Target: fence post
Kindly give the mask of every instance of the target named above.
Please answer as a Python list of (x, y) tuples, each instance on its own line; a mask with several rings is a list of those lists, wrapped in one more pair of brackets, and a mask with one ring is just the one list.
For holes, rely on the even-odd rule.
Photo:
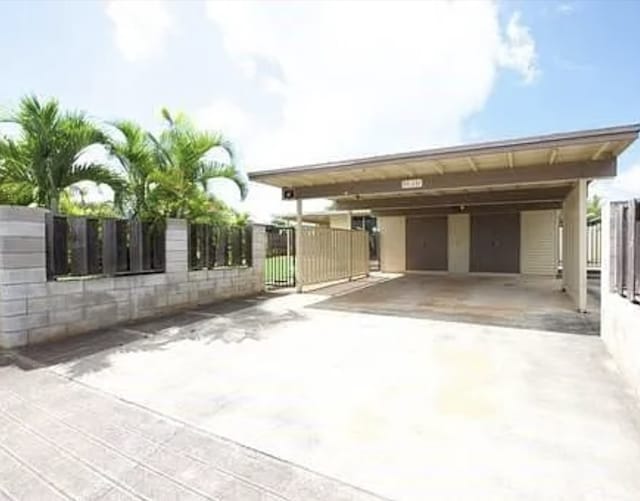
[(102, 222), (102, 261), (103, 273), (109, 275), (115, 274), (117, 270), (117, 249), (116, 226), (116, 221), (113, 219), (104, 219)]
[(39, 208), (0, 206), (0, 349), (7, 349), (28, 344), (29, 329), (37, 327), (36, 323), (42, 322), (44, 313), (38, 310), (32, 312), (30, 302), (46, 295), (47, 265), (45, 231), (45, 211)]
[(92, 218), (88, 218), (86, 224), (86, 233), (87, 273), (93, 275), (100, 274), (102, 271), (102, 265), (100, 257), (102, 249), (99, 234), (99, 220)]
[(128, 246), (129, 225), (129, 221), (125, 220), (115, 220), (116, 262), (116, 271), (121, 272), (126, 272), (130, 270)]
[(628, 201), (627, 218), (627, 234), (625, 235), (627, 248), (626, 255), (627, 261), (626, 268), (627, 275), (626, 279), (627, 293), (627, 298), (634, 303), (636, 294), (635, 285), (635, 235), (636, 205), (634, 200)]
[(54, 251), (55, 247), (54, 242), (54, 221), (52, 212), (47, 212), (45, 215), (45, 234), (46, 256), (46, 272), (47, 280), (53, 279), (55, 272), (54, 273), (55, 268)]
[(351, 231), (347, 230), (348, 232), (348, 240), (349, 244), (348, 249), (348, 273), (349, 277), (348, 280), (351, 281), (353, 277), (353, 235)]
[(165, 246), (165, 269), (167, 273), (180, 272), (187, 272), (189, 268), (188, 233), (188, 225), (186, 221), (181, 219), (168, 219), (166, 227)]
[(190, 270), (195, 267), (197, 252), (197, 248), (196, 229), (193, 222), (186, 222), (186, 235), (187, 249), (188, 269)]
[(265, 290), (265, 266), (267, 246), (267, 241), (266, 228), (262, 225), (252, 224), (247, 227), (247, 234), (249, 238), (247, 254), (253, 268), (256, 281), (260, 284), (260, 290)]
[(228, 233), (225, 227), (217, 227), (218, 244), (216, 250), (216, 266), (228, 266)]
[(635, 299), (636, 301), (640, 302), (640, 218), (639, 214), (640, 208), (640, 199), (634, 201), (635, 205), (636, 219), (634, 222), (635, 228), (635, 252), (634, 273), (635, 279), (634, 283)]
[(245, 262), (246, 266), (251, 267), (253, 263), (253, 248), (252, 241), (253, 241), (252, 237), (254, 229), (253, 225), (249, 224), (244, 228), (245, 240), (243, 245), (245, 257)]
[(87, 235), (87, 219), (83, 217), (74, 217), (69, 219), (69, 223), (71, 231), (72, 241), (71, 251), (72, 261), (72, 266), (71, 273), (78, 275), (87, 275), (88, 273)]
[(295, 243), (296, 251), (295, 270), (296, 292), (302, 293), (303, 284), (305, 279), (302, 270), (304, 257), (303, 256), (305, 251), (303, 243), (302, 227), (303, 209), (303, 203), (301, 199), (296, 199), (296, 217), (295, 236), (296, 240)]
[(203, 242), (202, 247), (202, 256), (201, 254), (202, 267), (209, 269), (210, 267), (210, 258), (211, 236), (211, 225), (207, 224), (203, 226), (202, 235)]
[(130, 244), (129, 248), (130, 256), (130, 272), (138, 272), (142, 270), (143, 264), (143, 249), (142, 226), (142, 222), (138, 219), (132, 219), (130, 222)]

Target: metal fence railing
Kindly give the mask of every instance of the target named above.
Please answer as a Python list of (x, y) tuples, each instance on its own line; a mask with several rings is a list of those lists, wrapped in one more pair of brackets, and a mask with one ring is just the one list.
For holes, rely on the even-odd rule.
[(610, 283), (612, 292), (616, 292), (634, 302), (640, 302), (640, 199), (621, 202), (615, 202), (611, 203), (610, 225), (611, 229), (610, 248)]
[(165, 224), (160, 222), (146, 222), (135, 219), (120, 219), (81, 217), (47, 214), (46, 221), (46, 264), (48, 281), (61, 277), (76, 277), (94, 275), (106, 275), (110, 276), (165, 271)]
[[(601, 266), (602, 250), (602, 225), (600, 219), (587, 222), (586, 242), (587, 266), (588, 270), (599, 270)], [(559, 268), (563, 268), (563, 225), (558, 226), (557, 242), (558, 264)]]
[(204, 224), (190, 224), (188, 237), (189, 251), (189, 269), (193, 271), (220, 267), (243, 266), (252, 266), (252, 226), (219, 226)]
[(265, 266), (265, 285), (269, 288), (283, 288), (295, 286), (296, 247), (295, 246), (295, 228), (291, 227), (273, 226), (267, 226), (265, 230), (267, 242)]
[(601, 268), (602, 229), (601, 220), (597, 220), (589, 221), (587, 224), (587, 268)]

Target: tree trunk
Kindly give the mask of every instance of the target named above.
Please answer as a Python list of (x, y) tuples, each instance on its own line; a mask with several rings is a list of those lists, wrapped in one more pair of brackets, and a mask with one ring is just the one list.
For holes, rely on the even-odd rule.
[(53, 214), (57, 214), (59, 211), (59, 194), (55, 194), (51, 199), (50, 204), (50, 209)]

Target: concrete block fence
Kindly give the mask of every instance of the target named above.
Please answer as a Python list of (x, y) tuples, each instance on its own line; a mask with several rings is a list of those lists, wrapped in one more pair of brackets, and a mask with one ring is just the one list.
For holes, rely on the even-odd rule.
[(173, 219), (167, 220), (165, 273), (161, 273), (108, 277), (94, 277), (46, 281), (45, 222), (46, 210), (26, 207), (0, 206), (0, 348), (12, 348), (78, 334), (132, 320), (155, 316), (195, 305), (259, 293), (264, 289), (264, 265), (266, 246), (266, 234), (263, 226), (253, 225), (252, 266), (219, 268), (209, 270), (189, 271), (188, 258), (188, 230), (186, 220)]
[(612, 281), (613, 275), (617, 274), (618, 262), (622, 258), (617, 252), (614, 244), (616, 239), (611, 217), (612, 209), (611, 204), (605, 204), (602, 211), (602, 235), (601, 292), (601, 336), (621, 372), (627, 380), (636, 396), (640, 399), (640, 304), (622, 296), (619, 292), (613, 292)]

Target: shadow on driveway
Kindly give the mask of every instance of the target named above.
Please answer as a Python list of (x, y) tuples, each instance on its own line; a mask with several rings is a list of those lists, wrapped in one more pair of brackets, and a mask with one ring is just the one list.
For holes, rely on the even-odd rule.
[[(151, 352), (167, 349), (173, 343), (186, 340), (197, 340), (209, 345), (214, 342), (233, 343), (241, 343), (248, 340), (259, 341), (265, 336), (263, 325), (273, 326), (285, 322), (304, 320), (304, 314), (292, 309), (276, 312), (257, 308), (254, 312), (246, 311), (272, 298), (268, 293), (259, 296), (223, 301), (206, 305), (200, 305), (189, 310), (155, 318), (135, 321), (63, 339), (17, 349), (22, 368), (26, 370), (67, 363), (69, 377), (80, 377), (92, 372), (97, 372), (109, 367), (109, 358), (112, 354)], [(235, 318), (239, 312), (243, 312), (241, 319)]]

